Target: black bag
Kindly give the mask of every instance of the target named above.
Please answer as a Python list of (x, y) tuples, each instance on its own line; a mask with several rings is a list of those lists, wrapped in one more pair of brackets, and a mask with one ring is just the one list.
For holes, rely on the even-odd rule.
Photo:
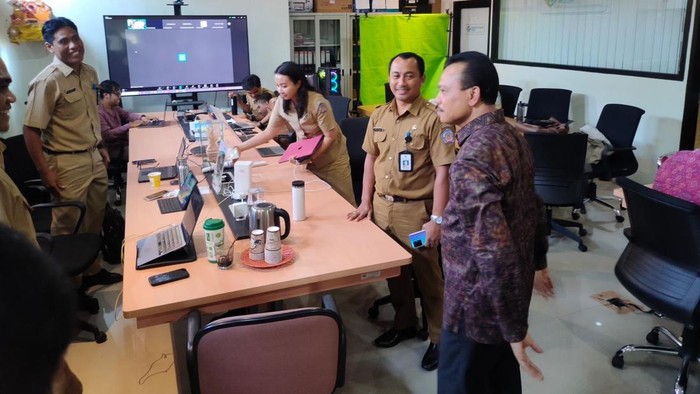
[(102, 235), (103, 244), (102, 245), (102, 255), (104, 260), (111, 264), (121, 264), (121, 249), (125, 234), (125, 220), (120, 211), (114, 208), (107, 203), (105, 209), (103, 224)]

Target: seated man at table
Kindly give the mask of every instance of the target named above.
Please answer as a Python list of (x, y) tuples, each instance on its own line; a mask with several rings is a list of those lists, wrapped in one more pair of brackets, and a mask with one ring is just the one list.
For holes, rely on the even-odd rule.
[(229, 98), (237, 98), (237, 102), (249, 120), (256, 121), (266, 125), (270, 119), (271, 113), (265, 105), (255, 103), (261, 94), (266, 93), (270, 94), (272, 97), (276, 97), (274, 92), (261, 86), (260, 78), (256, 74), (252, 74), (242, 80), (242, 88), (247, 92), (243, 95), (239, 95), (235, 92), (229, 92)]
[(662, 192), (687, 201), (700, 205), (700, 179), (698, 175), (700, 172), (700, 149), (689, 151), (680, 151), (667, 158), (661, 165), (654, 181), (653, 188)]

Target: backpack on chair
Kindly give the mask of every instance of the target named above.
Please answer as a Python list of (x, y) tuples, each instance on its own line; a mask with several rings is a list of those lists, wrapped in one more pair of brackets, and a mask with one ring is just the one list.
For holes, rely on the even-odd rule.
[(107, 203), (105, 209), (103, 224), (102, 235), (103, 242), (102, 249), (102, 255), (104, 260), (111, 264), (121, 264), (121, 249), (125, 234), (125, 220), (120, 211), (114, 208)]

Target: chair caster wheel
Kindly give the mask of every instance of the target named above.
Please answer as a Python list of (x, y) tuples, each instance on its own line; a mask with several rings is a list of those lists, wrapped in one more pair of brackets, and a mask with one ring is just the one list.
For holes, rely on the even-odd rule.
[(107, 339), (107, 337), (105, 333), (101, 331), (97, 331), (99, 332), (94, 333), (94, 338), (95, 342), (99, 344), (105, 342)]
[(369, 318), (373, 320), (377, 319), (379, 312), (378, 307), (374, 306), (373, 306), (369, 308), (368, 311)]
[(652, 331), (648, 333), (646, 337), (647, 342), (653, 345), (658, 345), (659, 341), (659, 336), (658, 332), (654, 331)]
[(625, 220), (623, 216), (617, 215), (616, 214), (616, 218), (615, 216), (617, 222), (620, 223), (624, 222), (624, 220)]
[(416, 333), (417, 338), (423, 341), (427, 339), (428, 339), (429, 335), (427, 329), (420, 329), (419, 331), (418, 329), (417, 335)]
[(583, 228), (578, 231), (579, 236), (586, 236), (588, 234), (586, 229), (583, 229)]
[(578, 249), (582, 252), (586, 252), (588, 250), (587, 246), (583, 244), (579, 244)]
[(624, 359), (622, 355), (617, 355), (617, 354), (612, 358), (611, 362), (612, 366), (619, 369), (622, 369), (624, 365)]

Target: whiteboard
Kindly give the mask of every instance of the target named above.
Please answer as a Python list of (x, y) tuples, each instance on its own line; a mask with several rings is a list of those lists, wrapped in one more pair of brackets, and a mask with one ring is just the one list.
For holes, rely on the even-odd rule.
[(459, 52), (470, 51), (477, 51), (488, 55), (489, 31), (489, 8), (466, 8), (461, 10), (461, 24), (459, 32), (460, 36), (460, 45)]
[(647, 73), (679, 75), (683, 73), (689, 14), (688, 0), (500, 0), (500, 7), (496, 12), (498, 16), (497, 39), (495, 54), (496, 60), (632, 71)]

